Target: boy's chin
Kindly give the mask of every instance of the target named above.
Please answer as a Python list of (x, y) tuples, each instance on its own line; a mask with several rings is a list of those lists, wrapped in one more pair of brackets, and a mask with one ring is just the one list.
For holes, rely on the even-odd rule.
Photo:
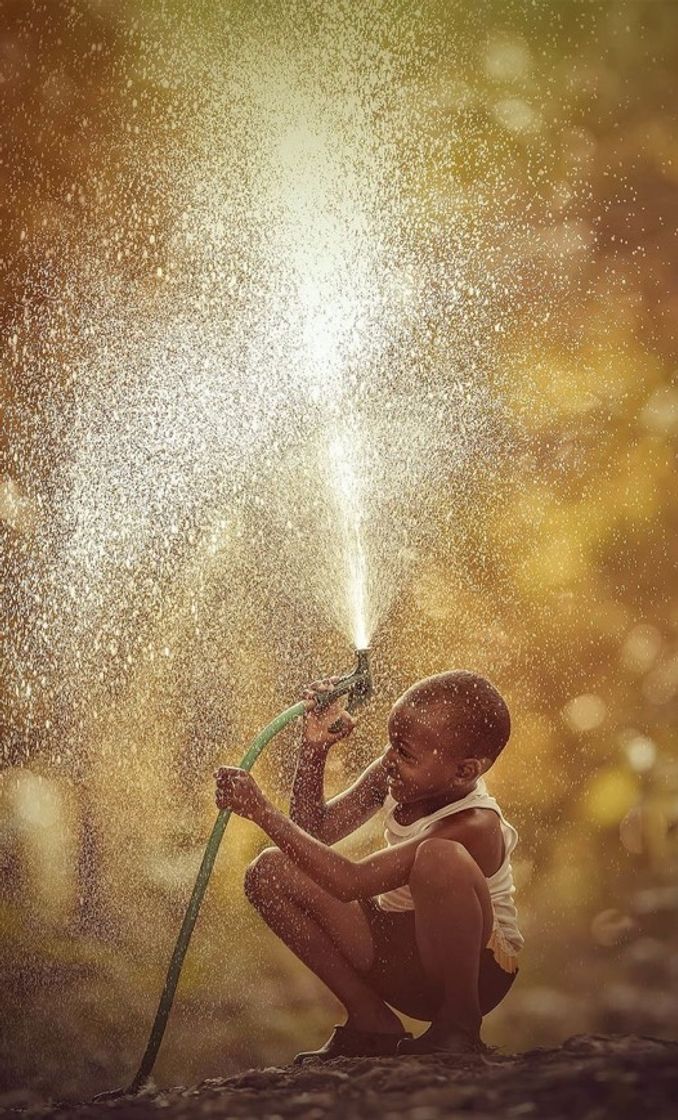
[(402, 806), (411, 805), (421, 799), (422, 795), (406, 788), (402, 784), (396, 783), (394, 785), (387, 787), (392, 798)]

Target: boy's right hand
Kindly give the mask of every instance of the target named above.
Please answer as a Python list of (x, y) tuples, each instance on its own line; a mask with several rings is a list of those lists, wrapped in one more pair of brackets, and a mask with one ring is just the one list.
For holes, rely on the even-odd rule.
[[(344, 708), (348, 700), (348, 695), (341, 697), (327, 708), (316, 712), (316, 698), (320, 694), (331, 690), (341, 678), (336, 676), (314, 682), (303, 691), (306, 708), (303, 725), (303, 740), (306, 745), (328, 747), (351, 734), (357, 722)], [(338, 730), (329, 730), (334, 725), (338, 726)]]

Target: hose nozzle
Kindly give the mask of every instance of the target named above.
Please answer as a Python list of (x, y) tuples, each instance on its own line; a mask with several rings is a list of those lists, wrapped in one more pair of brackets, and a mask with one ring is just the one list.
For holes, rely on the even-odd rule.
[(370, 649), (356, 650), (357, 664), (352, 672), (342, 677), (330, 691), (317, 694), (316, 706), (319, 711), (324, 710), (341, 697), (348, 694), (347, 711), (352, 712), (371, 697), (373, 690), (373, 686), (370, 665)]

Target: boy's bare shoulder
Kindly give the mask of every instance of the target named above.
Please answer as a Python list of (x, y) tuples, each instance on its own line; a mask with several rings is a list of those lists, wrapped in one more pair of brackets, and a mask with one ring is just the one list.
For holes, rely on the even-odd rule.
[(433, 836), (454, 840), (466, 847), (486, 876), (496, 873), (503, 861), (504, 853), (504, 843), (499, 815), (493, 810), (476, 807), (470, 807), (437, 822), (428, 832), (429, 837)]

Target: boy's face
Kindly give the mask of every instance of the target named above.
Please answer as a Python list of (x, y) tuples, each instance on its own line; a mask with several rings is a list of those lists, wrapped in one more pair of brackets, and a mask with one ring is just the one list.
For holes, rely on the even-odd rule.
[(475, 780), (482, 769), (482, 764), (476, 759), (465, 756), (462, 742), (455, 742), (455, 712), (449, 701), (436, 700), (415, 706), (409, 703), (406, 694), (396, 702), (389, 715), (388, 730), (390, 745), (384, 756), (385, 767), (389, 775), (389, 792), (399, 803), (410, 803), (464, 787)]

